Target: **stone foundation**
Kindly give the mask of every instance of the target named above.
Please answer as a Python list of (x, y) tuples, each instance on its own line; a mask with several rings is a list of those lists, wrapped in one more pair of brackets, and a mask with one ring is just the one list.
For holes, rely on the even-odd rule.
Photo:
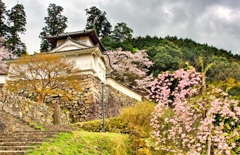
[[(76, 122), (80, 122), (98, 119), (102, 119), (102, 82), (97, 78), (91, 75), (83, 75), (81, 78), (79, 83), (80, 83), (83, 90), (79, 92), (74, 91), (72, 90), (68, 90), (74, 98), (74, 99), (67, 101), (65, 101), (69, 99), (64, 100), (62, 96), (61, 95), (53, 100), (50, 97), (46, 99), (46, 103), (48, 104), (52, 104), (54, 102), (59, 102), (61, 105), (61, 109), (65, 111), (69, 111), (70, 115), (70, 119), (72, 123)], [(104, 94), (105, 114), (106, 118), (117, 116), (123, 108), (134, 104), (138, 101), (124, 94), (119, 91), (108, 85), (104, 85)]]
[[(54, 109), (50, 106), (45, 105), (47, 104), (39, 104), (36, 102), (22, 96), (19, 96), (15, 94), (6, 93), (5, 91), (2, 91), (3, 85), (0, 85), (0, 110), (4, 111), (14, 116), (23, 120), (28, 123), (35, 122), (42, 124), (53, 124), (53, 111)], [(67, 112), (62, 111), (61, 114), (61, 123), (64, 124), (69, 124), (70, 120), (69, 117), (69, 113)]]
[[(37, 93), (30, 93), (26, 90), (22, 90), (19, 94), (15, 95), (8, 96), (7, 103), (9, 104), (4, 104), (3, 97), (0, 101), (0, 108), (14, 115), (16, 115), (26, 120), (27, 119), (38, 122), (52, 124), (53, 120), (53, 107), (56, 103), (60, 104), (61, 112), (61, 124), (65, 124), (93, 120), (102, 118), (102, 84), (101, 80), (97, 78), (92, 75), (83, 75), (79, 77), (79, 84), (83, 91), (75, 91), (69, 87), (64, 90), (69, 93), (71, 97), (67, 97), (61, 94), (49, 96), (46, 96), (43, 105), (37, 105)], [(104, 94), (105, 114), (106, 118), (113, 117), (119, 115), (120, 111), (125, 107), (135, 104), (137, 101), (136, 99), (132, 98), (118, 90), (107, 84), (104, 84)]]
[[(55, 110), (51, 107), (49, 107), (44, 104), (39, 104), (35, 102), (23, 97), (10, 94), (7, 94), (1, 93), (0, 98), (0, 110), (2, 110), (8, 113), (25, 121), (30, 123), (31, 122), (35, 122), (43, 124), (52, 124), (53, 122), (53, 110)], [(61, 120), (62, 124), (67, 124), (70, 122), (69, 117), (69, 113), (65, 112), (62, 112), (61, 115)]]

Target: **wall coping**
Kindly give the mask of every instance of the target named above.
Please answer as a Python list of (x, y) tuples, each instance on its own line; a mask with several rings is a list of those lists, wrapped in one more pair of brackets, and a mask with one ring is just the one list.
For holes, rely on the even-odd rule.
[(142, 101), (142, 96), (139, 94), (131, 90), (125, 86), (120, 83), (109, 77), (107, 77), (106, 80), (105, 84), (112, 86), (114, 88), (124, 94), (128, 96), (137, 100), (138, 101)]

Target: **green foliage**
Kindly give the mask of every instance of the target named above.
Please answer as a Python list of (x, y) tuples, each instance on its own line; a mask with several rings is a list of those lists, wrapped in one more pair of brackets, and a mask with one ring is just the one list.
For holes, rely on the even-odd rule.
[[(110, 118), (105, 120), (105, 131), (107, 132), (124, 133), (128, 133), (130, 132), (128, 128), (127, 123), (122, 119), (118, 117), (114, 118)], [(93, 121), (83, 122), (79, 122), (74, 124), (74, 127), (78, 127), (77, 128), (92, 132), (101, 132), (102, 130), (102, 120), (95, 120)]]
[[(101, 41), (104, 45), (107, 50), (117, 50), (115, 49), (120, 48), (125, 51), (133, 51), (133, 47), (131, 43), (127, 40), (121, 41), (114, 41), (112, 37), (107, 36), (103, 38), (102, 37)], [(136, 53), (136, 50), (135, 51)]]
[[(234, 137), (228, 141), (228, 144), (230, 144), (234, 142), (236, 142), (236, 146), (240, 146), (240, 133), (239, 135), (240, 131), (240, 125), (238, 124), (237, 128), (237, 132), (238, 134), (235, 133), (231, 131), (229, 134), (230, 137)], [(237, 147), (233, 149), (231, 153), (234, 155), (239, 155), (240, 153), (240, 147)]]
[(208, 63), (212, 62), (213, 64), (213, 65), (207, 75), (208, 75), (208, 80), (212, 82), (212, 81), (216, 80), (215, 81), (221, 80), (226, 80), (230, 78), (237, 79), (235, 80), (240, 80), (240, 66), (239, 62), (232, 62), (226, 58), (224, 57), (219, 57), (213, 56), (215, 57), (211, 57), (211, 59), (208, 59), (206, 63)]
[[(169, 46), (169, 42), (175, 46), (182, 54), (180, 61), (185, 62), (189, 61), (188, 62), (193, 66), (196, 68), (200, 68), (198, 60), (198, 57), (201, 56), (205, 58), (205, 63), (209, 63), (213, 62), (211, 61), (212, 57), (220, 57), (225, 58), (230, 62), (238, 62), (238, 64), (240, 59), (239, 55), (234, 55), (229, 51), (228, 51), (221, 49), (216, 49), (218, 48), (211, 46), (206, 45), (208, 44), (204, 44), (196, 43), (196, 42), (192, 40), (187, 38), (188, 39), (177, 38), (176, 36), (172, 37), (168, 36), (164, 38), (159, 38), (155, 36), (153, 37), (152, 37), (148, 35), (144, 37), (138, 36), (140, 37), (133, 38), (131, 43), (133, 46), (133, 48), (144, 49), (152, 50), (150, 49), (153, 48), (164, 48), (164, 49)], [(149, 55), (151, 60), (152, 60), (156, 53), (152, 54), (150, 51)], [(171, 65), (169, 69), (167, 66), (165, 70), (170, 70), (172, 69)], [(160, 67), (158, 72), (162, 71)], [(226, 66), (225, 68), (222, 69), (226, 69)], [(181, 67), (183, 66), (178, 66)]]
[(64, 31), (67, 27), (67, 17), (66, 17), (61, 14), (63, 10), (63, 7), (59, 6), (58, 6), (55, 4), (50, 4), (47, 10), (48, 12), (48, 17), (43, 18), (45, 19), (46, 26), (41, 29), (44, 30), (40, 33), (39, 37), (41, 40), (40, 51), (43, 52), (49, 51), (51, 48), (51, 44), (49, 44), (47, 40), (44, 38), (48, 35), (56, 35), (64, 32)]
[(95, 29), (99, 37), (103, 38), (110, 35), (111, 33), (111, 27), (112, 27), (110, 23), (107, 19), (106, 17), (106, 13), (105, 11), (103, 12), (96, 7), (97, 6), (92, 6), (91, 8), (87, 9), (85, 9), (87, 17), (87, 22), (86, 27), (87, 31), (89, 29)]
[(144, 37), (139, 36), (132, 39), (132, 44), (134, 48), (143, 49), (145, 49), (149, 47), (155, 46), (159, 46), (161, 41), (163, 40), (162, 38), (158, 38), (157, 36), (152, 37), (148, 35), (147, 35)]
[(228, 78), (224, 80), (215, 80), (210, 84), (212, 85), (223, 90), (228, 93), (231, 97), (231, 98), (235, 99), (240, 100), (240, 81), (235, 79), (236, 78)]
[[(172, 108), (168, 107), (169, 108), (165, 108), (162, 112), (162, 117), (158, 118), (159, 125), (160, 124), (164, 124), (166, 123), (166, 119), (171, 118), (173, 115), (174, 114)], [(152, 154), (155, 155), (174, 155), (174, 153), (168, 151), (162, 150), (159, 148), (151, 148)], [(159, 133), (162, 133), (167, 131), (171, 129), (172, 128), (172, 124), (168, 123), (170, 124), (166, 125), (159, 130)], [(169, 139), (168, 138), (168, 136), (163, 137), (161, 138), (167, 139), (169, 140), (166, 142), (170, 149), (171, 148), (175, 148), (175, 144)], [(153, 146), (152, 140), (146, 139), (147, 143), (149, 146)]]
[(41, 155), (45, 154), (52, 155), (56, 155), (60, 154), (65, 155), (74, 155), (78, 154), (91, 155), (97, 155), (101, 154), (108, 155), (126, 155), (130, 154), (131, 150), (130, 148), (128, 136), (120, 134), (112, 133), (94, 133), (83, 131), (74, 131), (76, 132), (68, 133), (64, 133), (60, 134), (58, 138), (53, 142), (52, 143), (48, 142), (45, 143), (41, 146), (35, 150), (28, 153), (30, 155)]
[(25, 25), (26, 27), (26, 18), (25, 9), (23, 5), (21, 4), (17, 4), (7, 13), (8, 19), (8, 31), (6, 44), (7, 48), (15, 54), (15, 55), (20, 56), (26, 54), (26, 47), (24, 43), (22, 43), (20, 38), (19, 33), (23, 34), (26, 30)]
[(132, 106), (124, 109), (122, 111), (120, 117), (121, 118), (127, 123), (128, 123), (128, 127), (138, 133), (139, 135), (144, 136), (148, 135), (149, 132), (151, 127), (150, 126), (150, 121), (152, 116), (152, 112), (154, 111), (155, 104), (151, 102), (147, 101), (142, 101), (144, 102), (139, 102)]
[(133, 31), (132, 29), (128, 27), (126, 23), (122, 22), (121, 23), (117, 23), (117, 25), (115, 26), (111, 36), (113, 40), (114, 41), (118, 41), (122, 42), (126, 40), (131, 40)]
[(4, 2), (1, 1), (3, 0), (0, 0), (0, 29), (1, 27), (0, 32), (0, 37), (6, 37), (4, 36), (8, 33), (7, 32), (6, 17), (5, 19), (6, 14), (7, 10), (6, 12), (6, 7)]
[(183, 55), (180, 49), (175, 45), (169, 41), (167, 40), (162, 40), (163, 45), (159, 46), (154, 46), (147, 48), (148, 54), (151, 60), (152, 60), (154, 64), (151, 70), (154, 75), (158, 75), (160, 72), (170, 70), (176, 70), (181, 67), (183, 63), (182, 60), (182, 55)]
[(123, 109), (120, 116), (119, 117), (124, 120), (127, 124), (130, 131), (131, 144), (135, 154), (142, 155), (147, 155), (158, 154), (159, 152), (154, 150), (149, 147), (148, 146), (146, 142), (147, 140), (150, 136), (151, 127), (150, 126), (152, 115), (153, 112), (155, 107), (155, 103), (147, 101), (141, 101), (143, 102), (139, 102), (132, 106), (127, 108)]

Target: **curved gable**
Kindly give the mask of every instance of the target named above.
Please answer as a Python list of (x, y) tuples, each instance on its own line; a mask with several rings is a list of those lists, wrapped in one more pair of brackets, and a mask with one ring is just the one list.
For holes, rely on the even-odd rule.
[(79, 43), (77, 43), (77, 42), (70, 39), (69, 39), (62, 44), (50, 51), (49, 53), (59, 52), (68, 51), (83, 49), (91, 47), (90, 46)]

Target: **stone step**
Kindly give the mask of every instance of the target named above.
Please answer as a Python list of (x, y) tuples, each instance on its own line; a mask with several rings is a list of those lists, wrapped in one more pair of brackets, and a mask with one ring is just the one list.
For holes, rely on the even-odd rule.
[(49, 138), (56, 137), (59, 135), (0, 135), (0, 139), (16, 138), (23, 138), (21, 139), (28, 138), (36, 139), (39, 138)]
[(0, 146), (0, 150), (7, 150), (11, 151), (9, 150), (15, 151), (22, 150), (33, 149), (37, 147), (38, 146)]
[(0, 136), (0, 140), (11, 139), (17, 139), (15, 138), (24, 139), (41, 139), (46, 138), (44, 139), (51, 138), (55, 138), (58, 136), (56, 135), (51, 135), (37, 136), (27, 136), (21, 135), (23, 136)]
[(60, 131), (49, 131), (35, 130), (25, 130), (21, 131), (12, 131), (8, 132), (6, 131), (2, 132), (3, 134), (6, 133), (40, 133), (38, 134), (45, 133), (57, 133)]
[(41, 133), (35, 132), (36, 133), (32, 132), (18, 133), (9, 133), (11, 132), (7, 133), (0, 134), (0, 137), (9, 136), (13, 137), (16, 136), (32, 136), (37, 137), (46, 136), (44, 137), (48, 136), (52, 136), (57, 134), (60, 132), (49, 132), (43, 133), (45, 132)]
[(26, 142), (16, 141), (14, 142), (0, 142), (0, 146), (29, 146), (30, 145), (31, 146), (36, 145), (40, 145), (43, 143), (41, 142)]
[(10, 137), (19, 136), (32, 136), (37, 137), (46, 136), (50, 136), (58, 134), (60, 132), (56, 133), (51, 133), (47, 132), (45, 133), (10, 133), (0, 134), (0, 137), (9, 136), (7, 137), (12, 136)]
[(12, 115), (0, 110), (0, 121), (3, 125), (3, 126), (0, 130), (0, 155), (23, 155), (27, 154), (27, 150), (30, 149), (28, 150), (34, 149), (40, 145), (44, 142), (53, 142), (60, 132), (70, 132), (74, 130), (74, 128), (68, 125), (40, 125), (43, 127), (48, 130), (46, 131), (37, 130), (33, 128), (27, 123), (23, 121), (19, 118), (15, 117)]
[(26, 151), (22, 150), (13, 151), (5, 150), (0, 150), (0, 155), (26, 155)]
[(38, 142), (49, 141), (47, 142), (54, 141), (50, 138), (23, 138), (15, 137), (17, 138), (12, 138), (0, 139), (0, 142), (13, 142), (17, 141), (22, 142), (31, 142), (29, 141), (34, 142)]

